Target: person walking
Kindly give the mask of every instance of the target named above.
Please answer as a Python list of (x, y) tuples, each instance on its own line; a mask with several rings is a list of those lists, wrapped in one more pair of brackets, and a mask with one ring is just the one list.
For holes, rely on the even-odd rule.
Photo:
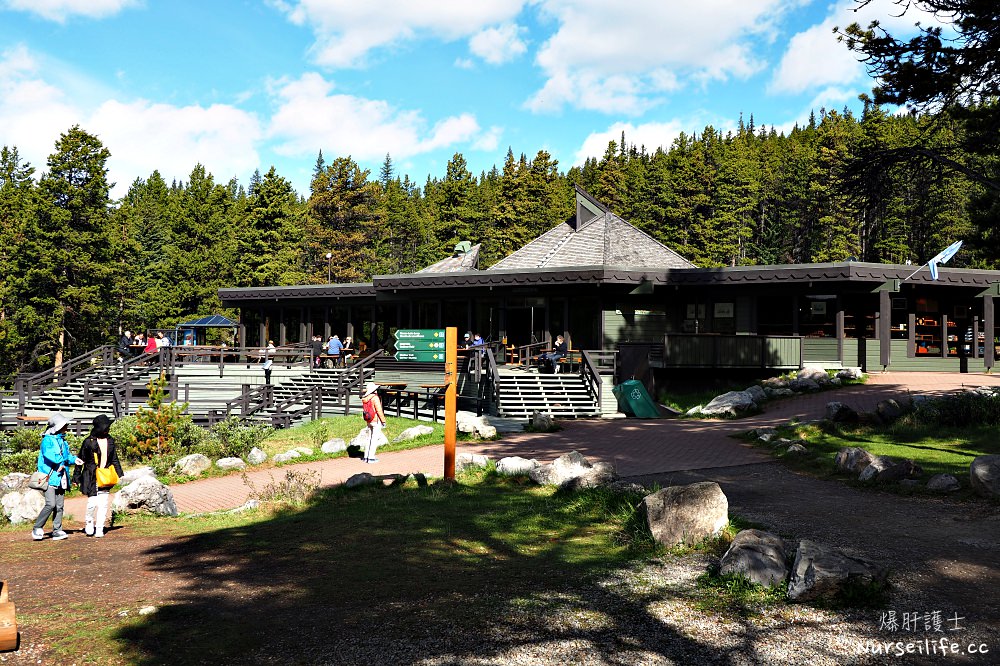
[(50, 537), (54, 540), (61, 540), (69, 537), (62, 527), (65, 493), (69, 486), (70, 478), (68, 469), (71, 465), (83, 463), (71, 453), (65, 438), (65, 433), (70, 422), (63, 414), (56, 412), (49, 417), (41, 442), (37, 463), (37, 471), (48, 474), (48, 485), (43, 492), (46, 501), (33, 526), (32, 537), (35, 541), (44, 539), (44, 527), (51, 514), (54, 527)]
[(364, 453), (363, 462), (371, 464), (379, 461), (375, 456), (378, 447), (388, 443), (387, 437), (383, 432), (386, 426), (386, 420), (380, 398), (377, 393), (379, 385), (372, 382), (367, 382), (362, 397), (362, 413), (368, 428), (368, 441)]
[(276, 351), (273, 341), (269, 340), (266, 348), (264, 351), (264, 355), (263, 368), (265, 376), (265, 384), (271, 384), (271, 377), (273, 362), (273, 356)]
[[(84, 530), (86, 535), (100, 538), (104, 536), (104, 528), (107, 515), (111, 489), (124, 473), (117, 452), (116, 444), (109, 433), (112, 422), (110, 418), (102, 414), (95, 417), (90, 435), (83, 441), (78, 456), (83, 462), (79, 480), (79, 486), (82, 493), (88, 497)], [(115, 469), (115, 475), (111, 475), (114, 480), (98, 478), (98, 469), (104, 470), (109, 468)]]

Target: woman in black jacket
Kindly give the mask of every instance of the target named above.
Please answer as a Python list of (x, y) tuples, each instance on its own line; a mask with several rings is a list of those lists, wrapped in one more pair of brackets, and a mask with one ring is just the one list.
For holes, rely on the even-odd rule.
[(85, 532), (87, 536), (103, 537), (109, 502), (110, 491), (114, 484), (103, 486), (98, 486), (97, 475), (98, 467), (104, 468), (113, 467), (120, 478), (124, 474), (117, 452), (115, 442), (109, 434), (111, 419), (102, 414), (95, 417), (90, 435), (83, 441), (78, 456), (84, 462), (79, 484), (82, 493), (88, 497), (86, 513)]

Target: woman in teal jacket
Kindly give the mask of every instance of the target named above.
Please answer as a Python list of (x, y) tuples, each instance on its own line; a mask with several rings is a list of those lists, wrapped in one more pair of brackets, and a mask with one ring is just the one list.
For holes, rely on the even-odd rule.
[(44, 527), (51, 514), (53, 518), (53, 530), (50, 537), (54, 540), (67, 539), (67, 533), (62, 530), (62, 519), (64, 508), (64, 495), (70, 484), (69, 467), (74, 464), (79, 464), (78, 459), (71, 453), (64, 434), (70, 422), (63, 414), (57, 412), (50, 417), (41, 442), (37, 465), (38, 471), (49, 474), (49, 486), (44, 490), (45, 503), (34, 524), (32, 535), (33, 540), (44, 540)]

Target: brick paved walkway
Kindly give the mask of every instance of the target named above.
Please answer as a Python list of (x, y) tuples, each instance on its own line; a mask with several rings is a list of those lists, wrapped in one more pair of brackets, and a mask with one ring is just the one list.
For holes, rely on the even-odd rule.
[[(860, 411), (872, 411), (879, 400), (914, 393), (937, 394), (967, 386), (1000, 385), (1000, 376), (977, 374), (917, 373), (870, 374), (869, 384), (782, 400), (770, 405), (764, 414), (736, 421), (651, 420), (565, 421), (563, 431), (555, 433), (528, 433), (508, 434), (500, 441), (460, 445), (459, 452), (482, 453), (495, 458), (516, 455), (547, 462), (564, 453), (577, 450), (592, 460), (611, 462), (623, 477), (755, 464), (771, 460), (767, 455), (731, 436), (751, 428), (779, 425), (793, 419), (806, 420), (822, 418), (827, 401), (841, 401)], [(287, 470), (320, 472), (322, 485), (335, 485), (360, 472), (380, 474), (421, 472), (430, 476), (443, 476), (443, 446), (430, 446), (418, 449), (380, 454), (380, 462), (369, 466), (356, 459), (340, 458), (248, 472), (247, 477), (258, 488), (283, 477)], [(239, 474), (176, 485), (172, 489), (178, 508), (186, 514), (238, 507), (249, 498), (250, 490)], [(66, 502), (66, 511), (80, 520), (84, 514), (86, 498), (74, 498)]]

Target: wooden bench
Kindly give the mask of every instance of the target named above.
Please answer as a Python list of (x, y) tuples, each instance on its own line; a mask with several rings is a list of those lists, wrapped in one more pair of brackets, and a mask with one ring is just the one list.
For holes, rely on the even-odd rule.
[(32, 416), (16, 415), (15, 419), (20, 427), (37, 424), (43, 424), (47, 423), (50, 417), (48, 416)]
[(18, 649), (18, 635), (15, 605), (9, 601), (8, 590), (9, 586), (6, 581), (0, 581), (0, 652), (11, 651)]

